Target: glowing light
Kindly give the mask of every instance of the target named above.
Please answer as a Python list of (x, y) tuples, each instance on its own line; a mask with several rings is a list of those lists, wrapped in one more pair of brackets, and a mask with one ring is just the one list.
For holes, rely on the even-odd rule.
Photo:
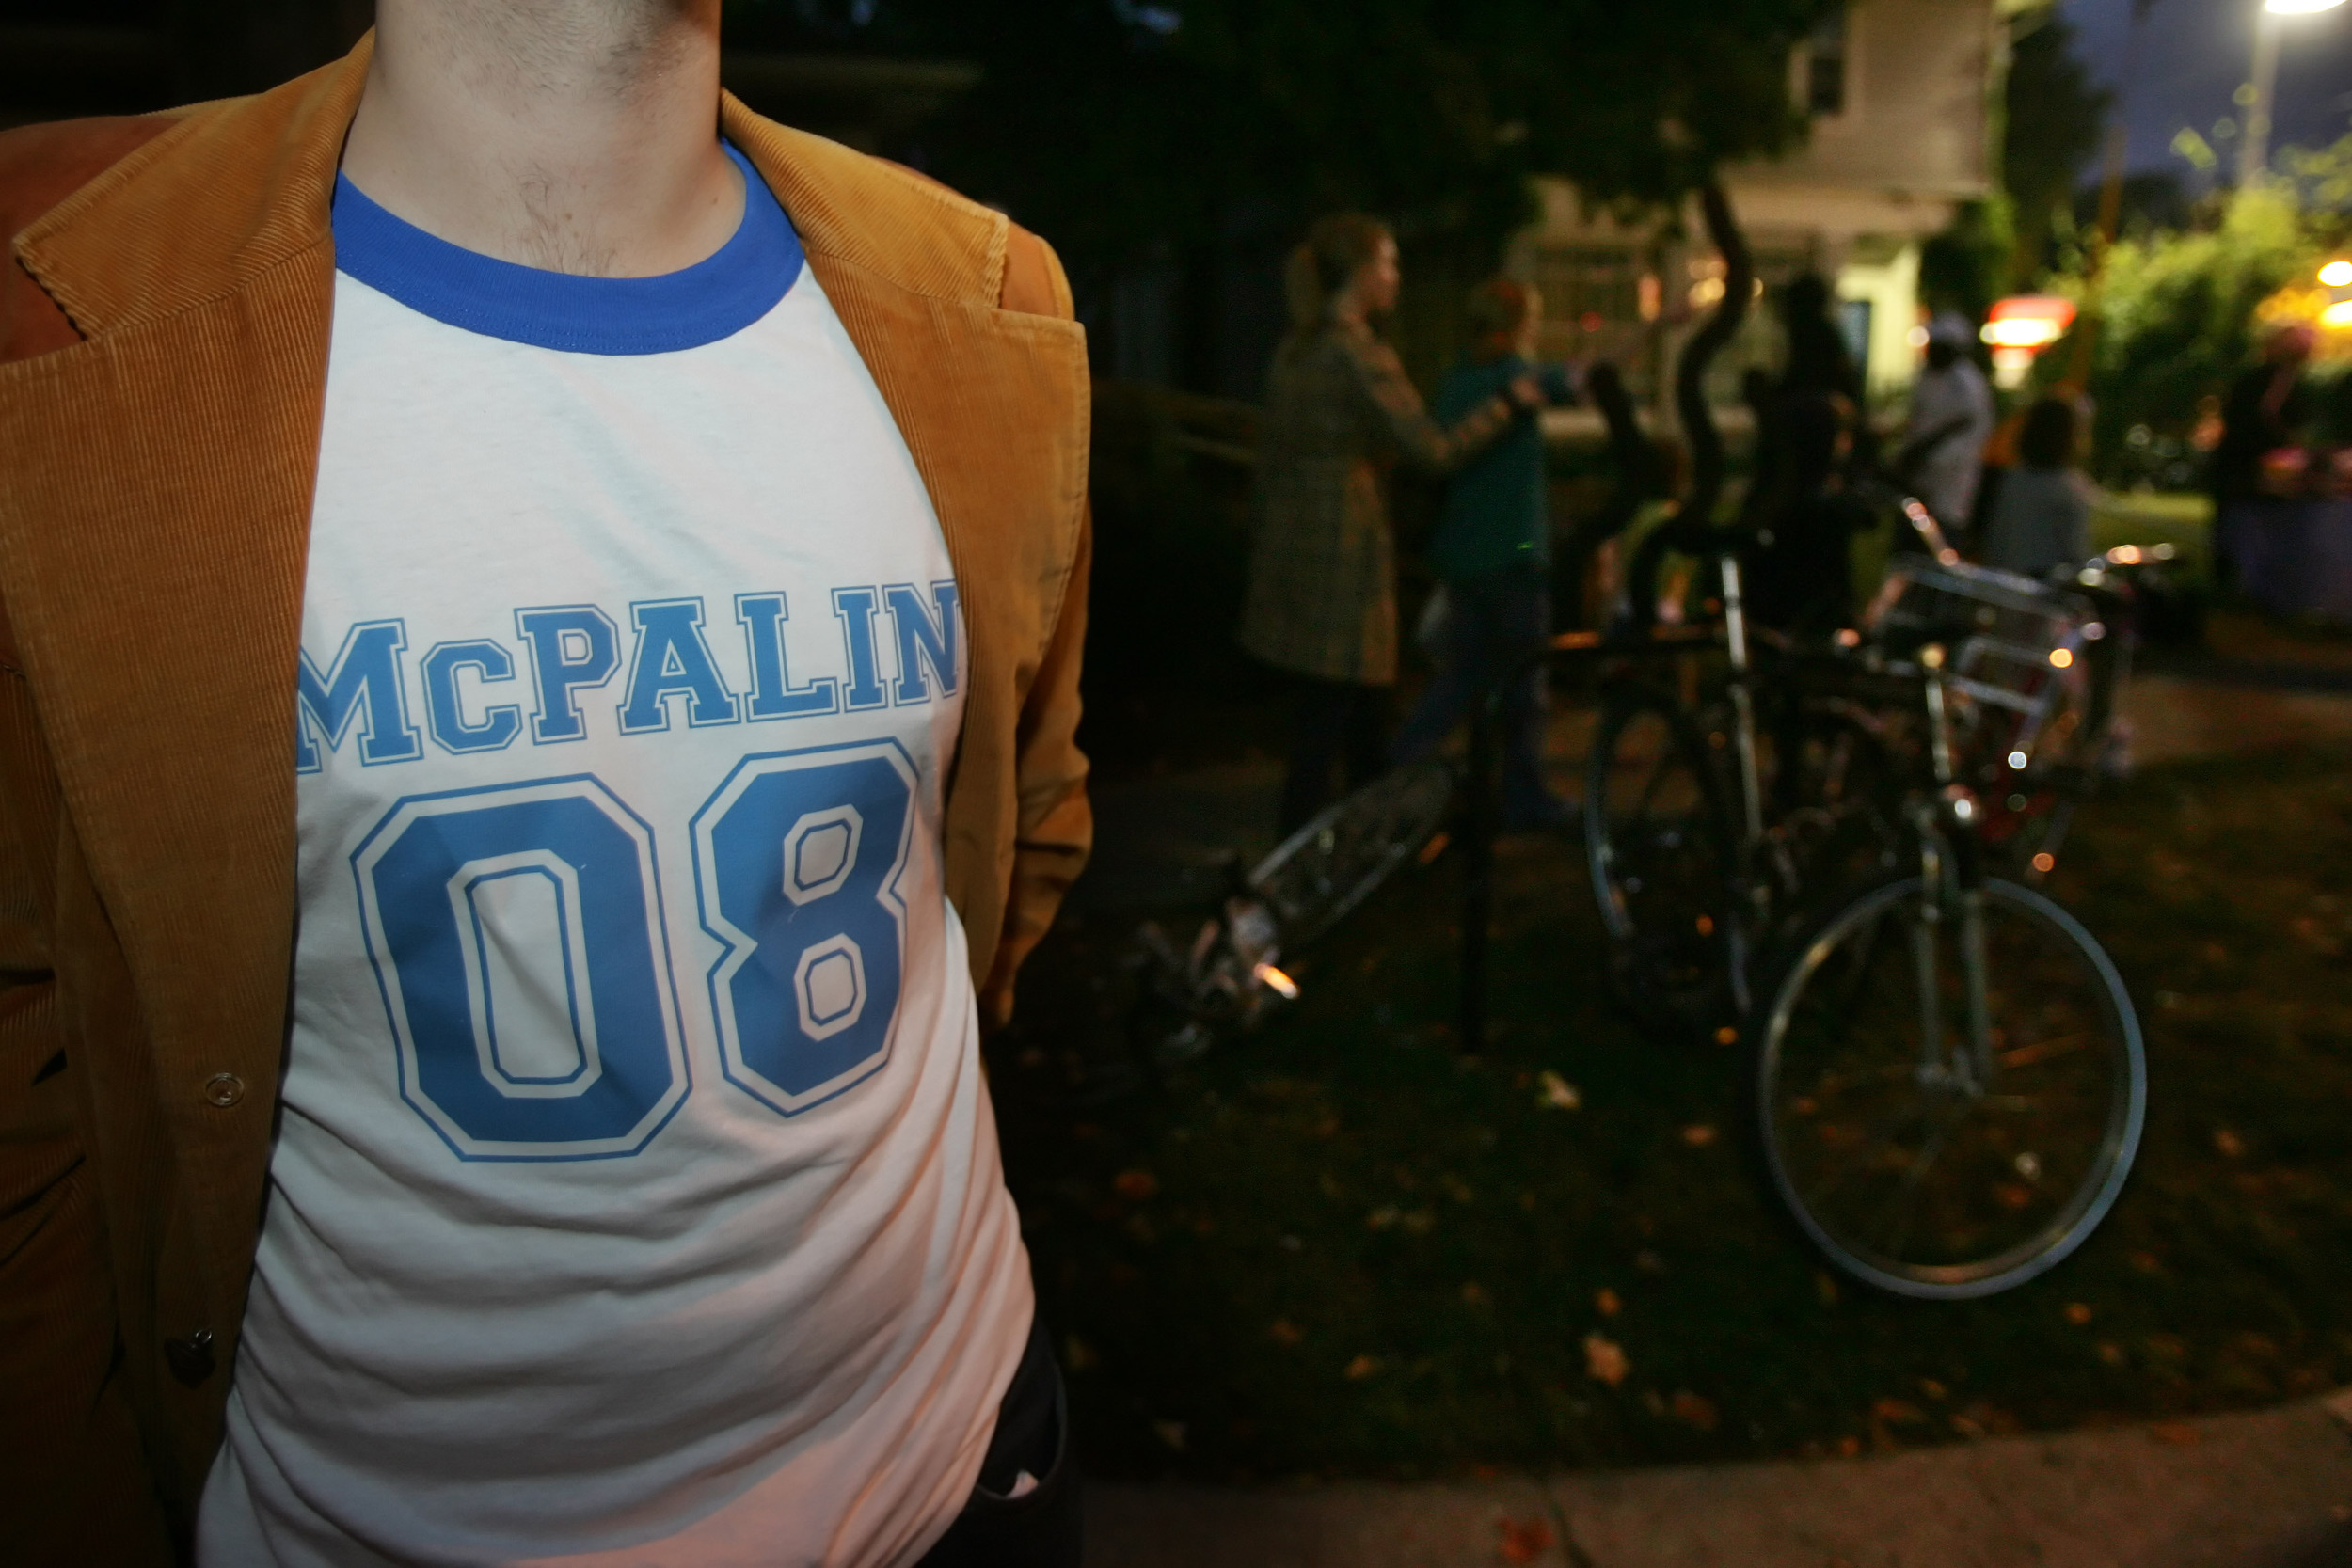
[(2328, 263), (2319, 270), (2318, 278), (2322, 284), (2330, 287), (2342, 287), (2352, 284), (2352, 261), (2339, 260)]
[(2343, 0), (2265, 0), (2265, 9), (2272, 14), (2284, 15), (2312, 14), (2331, 9), (2343, 3)]
[(2064, 648), (2053, 649), (2049, 655), (2049, 662), (2056, 669), (2063, 670), (2071, 667), (2074, 662), (2074, 655), (2071, 650)]
[(1996, 347), (2035, 348), (2046, 346), (2063, 334), (2055, 322), (2044, 319), (2020, 318), (1987, 323), (1979, 333), (1983, 341)]
[(2036, 872), (2046, 874), (2055, 867), (2055, 856), (2044, 850), (2034, 855), (2031, 863)]
[(1300, 994), (1300, 988), (1286, 973), (1269, 963), (1261, 963), (1252, 970), (1252, 977), (1288, 1001), (1296, 1001)]
[(2019, 295), (1995, 301), (1979, 334), (1984, 342), (1998, 350), (2038, 351), (2059, 340), (2073, 324), (2077, 310), (2073, 301), (2058, 296), (2042, 295)]
[(2131, 545), (2122, 545), (2106, 551), (2106, 559), (2110, 563), (2120, 565), (2136, 565), (2140, 563), (2143, 558), (2142, 553), (2138, 546)]
[(2352, 328), (2352, 298), (2333, 303), (2322, 312), (2320, 319), (2322, 325), (2330, 328)]
[(2028, 760), (2026, 753), (2022, 751), (2012, 751), (2007, 757), (2008, 766), (2013, 771), (2021, 771), (2026, 767)]

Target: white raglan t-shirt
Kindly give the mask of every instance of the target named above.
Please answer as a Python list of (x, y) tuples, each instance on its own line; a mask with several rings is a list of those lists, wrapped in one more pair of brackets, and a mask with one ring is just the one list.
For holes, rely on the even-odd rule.
[(943, 892), (941, 798), (961, 716), (967, 660), (956, 582), (938, 523), (898, 429), (764, 183), (733, 149), (748, 186), (743, 224), (719, 255), (678, 275), (620, 281), (540, 273), (456, 249), (339, 186), (337, 292), (295, 705), (300, 912), (282, 1121), (226, 1430), (199, 1525), (205, 1568), (333, 1563), (883, 1564), (919, 1557), (966, 1499), (1029, 1327), (1033, 1297), (978, 1061), (964, 934)]

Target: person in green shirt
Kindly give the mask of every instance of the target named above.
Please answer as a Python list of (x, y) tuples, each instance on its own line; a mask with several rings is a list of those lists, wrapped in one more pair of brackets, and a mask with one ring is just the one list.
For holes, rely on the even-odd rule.
[[(1391, 747), (1391, 763), (1403, 767), (1432, 755), (1475, 703), (1543, 644), (1550, 634), (1549, 548), (1543, 439), (1535, 418), (1530, 412), (1453, 475), (1428, 552), (1449, 599), (1437, 673)], [(1504, 388), (1533, 379), (1554, 405), (1576, 402), (1575, 380), (1567, 367), (1531, 362), (1543, 304), (1534, 287), (1502, 277), (1480, 286), (1470, 296), (1470, 319), (1476, 337), (1470, 356), (1448, 372), (1434, 408), (1440, 424), (1481, 405)], [(1502, 696), (1504, 825), (1518, 830), (1564, 825), (1572, 813), (1544, 784), (1541, 763), (1547, 700), (1542, 664), (1529, 662)]]

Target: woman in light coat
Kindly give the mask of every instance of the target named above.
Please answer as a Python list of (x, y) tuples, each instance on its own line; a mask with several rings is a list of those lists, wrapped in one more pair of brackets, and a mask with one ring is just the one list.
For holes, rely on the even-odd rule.
[(1393, 351), (1375, 333), (1372, 323), (1393, 308), (1401, 281), (1396, 243), (1385, 225), (1362, 214), (1340, 214), (1320, 220), (1288, 261), (1285, 282), (1294, 325), (1273, 359), (1260, 460), (1261, 509), (1240, 631), (1243, 648), (1287, 674), (1293, 685), (1293, 726), (1279, 826), (1285, 834), (1310, 819), (1330, 796), (1334, 765), (1343, 761), (1349, 788), (1370, 781), (1384, 766), (1386, 708), (1398, 664), (1392, 537), (1381, 469), (1399, 457), (1433, 473), (1445, 473), (1480, 451), (1545, 399), (1541, 388), (1525, 379), (1478, 404), (1448, 427), (1431, 419)]

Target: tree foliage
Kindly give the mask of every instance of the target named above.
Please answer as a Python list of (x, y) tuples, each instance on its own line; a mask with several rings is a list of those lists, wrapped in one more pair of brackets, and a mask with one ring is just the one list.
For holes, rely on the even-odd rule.
[[(2087, 304), (2085, 319), (2096, 321), (2090, 391), (2097, 409), (2093, 438), (2099, 453), (2111, 456), (2127, 430), (2143, 424), (2159, 433), (2185, 433), (2195, 418), (2200, 398), (2222, 392), (2233, 375), (2255, 356), (2259, 305), (2285, 285), (2312, 272), (2325, 257), (2322, 236), (2284, 190), (2264, 186), (2232, 198), (2217, 227), (2199, 232), (2168, 232), (2121, 241), (2110, 249), (2097, 287), (2082, 277), (2059, 277), (2055, 286)], [(2063, 376), (2074, 360), (2071, 339), (2043, 353), (2040, 361), (2044, 376)]]
[(1161, 241), (1213, 231), (1252, 203), (1295, 223), (1316, 210), (1358, 205), (1391, 215), (1408, 234), (1447, 231), (1491, 250), (1526, 214), (1528, 175), (1564, 174), (1598, 200), (1668, 201), (1698, 186), (1723, 162), (1782, 150), (1804, 133), (1788, 87), (1789, 49), (1837, 0), (1001, 0), (984, 7), (933, 0), (742, 0), (739, 9), (853, 41), (864, 38), (977, 61), (983, 82), (930, 137), (928, 150), (943, 177), (1007, 206), (1051, 236), (1078, 264), (1118, 264)]
[(2048, 11), (2015, 41), (2004, 98), (2005, 119), (2001, 149), (2003, 182), (2012, 210), (2013, 247), (2008, 260), (2009, 284), (2026, 286), (2049, 267), (2054, 229), (2062, 226), (2089, 161), (2098, 150), (2113, 95), (2096, 85), (2074, 50), (2076, 33), (2065, 18)]

